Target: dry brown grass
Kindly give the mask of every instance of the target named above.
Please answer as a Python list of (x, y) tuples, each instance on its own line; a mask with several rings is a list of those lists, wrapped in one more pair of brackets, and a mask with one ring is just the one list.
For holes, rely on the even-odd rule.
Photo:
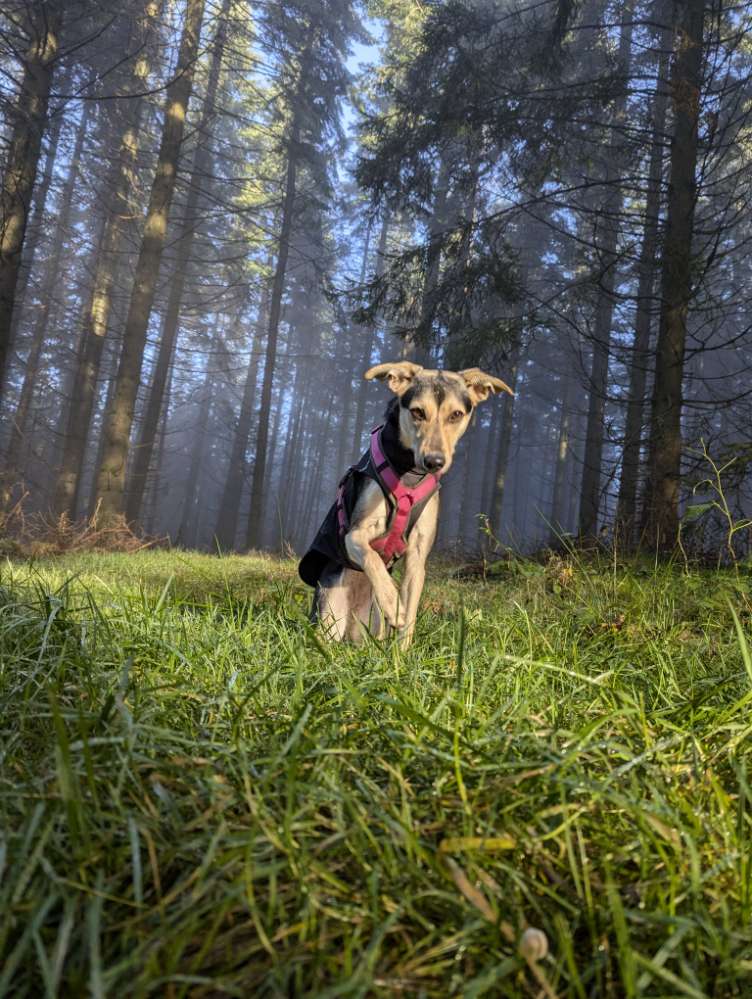
[(56, 517), (39, 512), (27, 514), (24, 509), (29, 494), (24, 492), (9, 510), (0, 513), (0, 554), (30, 557), (44, 557), (72, 553), (95, 552), (112, 552), (131, 553), (154, 547), (164, 547), (168, 539), (147, 536), (130, 525), (122, 515), (114, 519), (101, 520), (99, 504), (91, 517), (74, 521), (65, 513)]

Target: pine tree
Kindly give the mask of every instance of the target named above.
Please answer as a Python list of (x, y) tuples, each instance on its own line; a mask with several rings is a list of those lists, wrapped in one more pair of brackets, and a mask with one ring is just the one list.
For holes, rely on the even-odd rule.
[(59, 48), (64, 6), (61, 0), (55, 0), (42, 8), (26, 4), (21, 12), (21, 24), (28, 47), (23, 57), (23, 77), (12, 113), (12, 130), (0, 187), (0, 403), (11, 343), (11, 334), (17, 287), (25, 237), (44, 133), (48, 125), (48, 108), (53, 75)]
[(126, 517), (129, 521), (137, 521), (139, 517), (165, 394), (168, 376), (177, 338), (180, 315), (186, 283), (189, 273), (192, 248), (202, 201), (202, 186), (211, 171), (211, 153), (207, 143), (215, 112), (220, 73), (227, 36), (227, 16), (231, 0), (224, 0), (219, 16), (212, 51), (211, 65), (201, 114), (197, 129), (198, 138), (188, 183), (189, 187), (180, 231), (177, 237), (178, 251), (161, 333), (159, 349), (151, 385), (136, 444), (132, 471), (128, 486)]
[(304, 169), (312, 172), (319, 188), (325, 188), (330, 168), (327, 163), (327, 142), (340, 137), (339, 106), (349, 78), (344, 63), (348, 47), (358, 28), (351, 5), (347, 0), (329, 0), (310, 6), (304, 2), (286, 5), (281, 22), (277, 19), (279, 11), (266, 23), (266, 37), (279, 48), (280, 87), (284, 93), (289, 114), (284, 143), (285, 162), (275, 259), (270, 294), (267, 334), (255, 451), (252, 471), (247, 543), (249, 547), (257, 547), (261, 541), (265, 515), (264, 503), (272, 412), (272, 390), (275, 379), (278, 342), (295, 214), (300, 203), (298, 177)]
[(39, 374), (40, 364), (58, 287), (61, 279), (63, 256), (66, 240), (69, 236), (74, 193), (79, 179), (83, 149), (92, 116), (92, 105), (86, 104), (83, 109), (76, 132), (76, 138), (65, 184), (61, 196), (59, 210), (51, 250), (39, 294), (39, 304), (31, 333), (29, 347), (24, 360), (24, 375), (21, 391), (12, 420), (11, 436), (6, 457), (6, 470), (13, 477), (17, 473), (23, 445), (28, 433), (28, 419)]
[(605, 192), (596, 223), (597, 228), (603, 230), (595, 238), (598, 254), (598, 291), (595, 309), (592, 351), (592, 362), (589, 379), (589, 398), (578, 531), (581, 537), (586, 538), (596, 535), (601, 497), (601, 481), (603, 461), (605, 408), (608, 392), (609, 363), (615, 300), (614, 292), (617, 279), (619, 224), (622, 207), (621, 177), (626, 157), (622, 128), (626, 110), (629, 88), (634, 0), (630, 0), (623, 9), (618, 58), (618, 71), (621, 78), (620, 92), (615, 102), (610, 126), (613, 134), (604, 165), (603, 188)]
[(645, 217), (638, 267), (638, 283), (634, 339), (630, 364), (630, 374), (616, 520), (623, 538), (629, 543), (637, 523), (637, 492), (644, 418), (646, 386), (650, 363), (650, 342), (655, 306), (654, 301), (658, 259), (659, 215), (661, 204), (661, 182), (664, 154), (663, 145), (668, 97), (668, 74), (673, 32), (671, 3), (658, 4), (657, 14), (666, 20), (659, 37), (655, 95), (652, 102), (652, 130), (644, 213)]
[(128, 40), (139, 54), (128, 61), (118, 92), (119, 100), (109, 105), (108, 136), (112, 151), (111, 166), (105, 177), (100, 201), (107, 206), (102, 235), (97, 247), (91, 290), (86, 302), (81, 320), (81, 332), (71, 382), (71, 394), (64, 421), (65, 431), (61, 461), (57, 474), (52, 504), (54, 510), (75, 518), (79, 502), (80, 485), (104, 348), (112, 311), (117, 269), (127, 220), (134, 214), (134, 195), (142, 118), (144, 111), (144, 98), (149, 68), (148, 55), (156, 28), (157, 4), (152, 0), (142, 0), (132, 19)]
[(671, 547), (675, 542), (678, 528), (682, 449), (681, 423), (688, 309), (692, 297), (693, 235), (697, 188), (698, 127), (702, 81), (704, 23), (706, 12), (706, 0), (685, 0), (679, 21), (671, 78), (674, 125), (671, 143), (669, 187), (661, 278), (661, 308), (655, 364), (655, 382), (652, 400), (648, 483), (645, 512), (646, 536), (650, 543), (660, 547)]
[(188, 0), (175, 75), (166, 92), (164, 122), (155, 178), (153, 183), (124, 331), (123, 344), (112, 397), (103, 425), (104, 447), (95, 489), (104, 521), (124, 513), (127, 458), (148, 326), (153, 306), (160, 263), (164, 248), (185, 128), (186, 113), (191, 94), (205, 0)]

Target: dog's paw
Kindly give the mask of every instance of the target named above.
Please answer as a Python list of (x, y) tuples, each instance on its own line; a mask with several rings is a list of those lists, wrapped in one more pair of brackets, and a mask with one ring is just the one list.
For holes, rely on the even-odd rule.
[(399, 633), (399, 641), (400, 649), (404, 651), (410, 647), (413, 638), (414, 628), (412, 627), (403, 627)]
[(404, 629), (405, 621), (405, 615), (403, 610), (396, 604), (390, 608), (382, 608), (383, 615), (390, 628), (400, 632)]
[(399, 591), (393, 586), (388, 590), (375, 594), (375, 600), (385, 620), (389, 627), (398, 631), (404, 628), (406, 621), (405, 609), (400, 599)]
[(392, 626), (401, 634), (405, 630), (406, 620), (406, 615), (403, 607), (398, 604), (395, 608), (392, 622)]

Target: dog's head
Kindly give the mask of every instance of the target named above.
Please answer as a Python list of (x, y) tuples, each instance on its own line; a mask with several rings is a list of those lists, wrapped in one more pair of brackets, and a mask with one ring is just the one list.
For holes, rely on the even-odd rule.
[(504, 391), (515, 394), (503, 381), (476, 368), (455, 372), (424, 369), (413, 362), (402, 361), (376, 365), (365, 372), (364, 378), (384, 380), (399, 399), (399, 426), (401, 443), (413, 452), (417, 466), (424, 471), (442, 474), (450, 467), (456, 445), (466, 429), (475, 406), (490, 396)]

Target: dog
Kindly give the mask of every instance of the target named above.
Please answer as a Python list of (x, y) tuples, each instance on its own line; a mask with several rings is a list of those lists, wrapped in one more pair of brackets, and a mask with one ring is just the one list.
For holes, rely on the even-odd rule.
[[(322, 625), (329, 639), (361, 642), (368, 627), (378, 637), (383, 637), (387, 626), (397, 632), (402, 647), (407, 649), (412, 639), (425, 576), (425, 564), (435, 540), (439, 513), (439, 482), (451, 466), (456, 445), (467, 428), (476, 405), (495, 394), (513, 391), (502, 380), (473, 367), (459, 372), (426, 369), (411, 361), (378, 364), (364, 373), (365, 380), (383, 380), (394, 395), (387, 408), (384, 423), (372, 431), (370, 448), (340, 481), (336, 499), (298, 568), (302, 580), (316, 589), (311, 618)], [(398, 589), (390, 573), (404, 557), (404, 572)]]

